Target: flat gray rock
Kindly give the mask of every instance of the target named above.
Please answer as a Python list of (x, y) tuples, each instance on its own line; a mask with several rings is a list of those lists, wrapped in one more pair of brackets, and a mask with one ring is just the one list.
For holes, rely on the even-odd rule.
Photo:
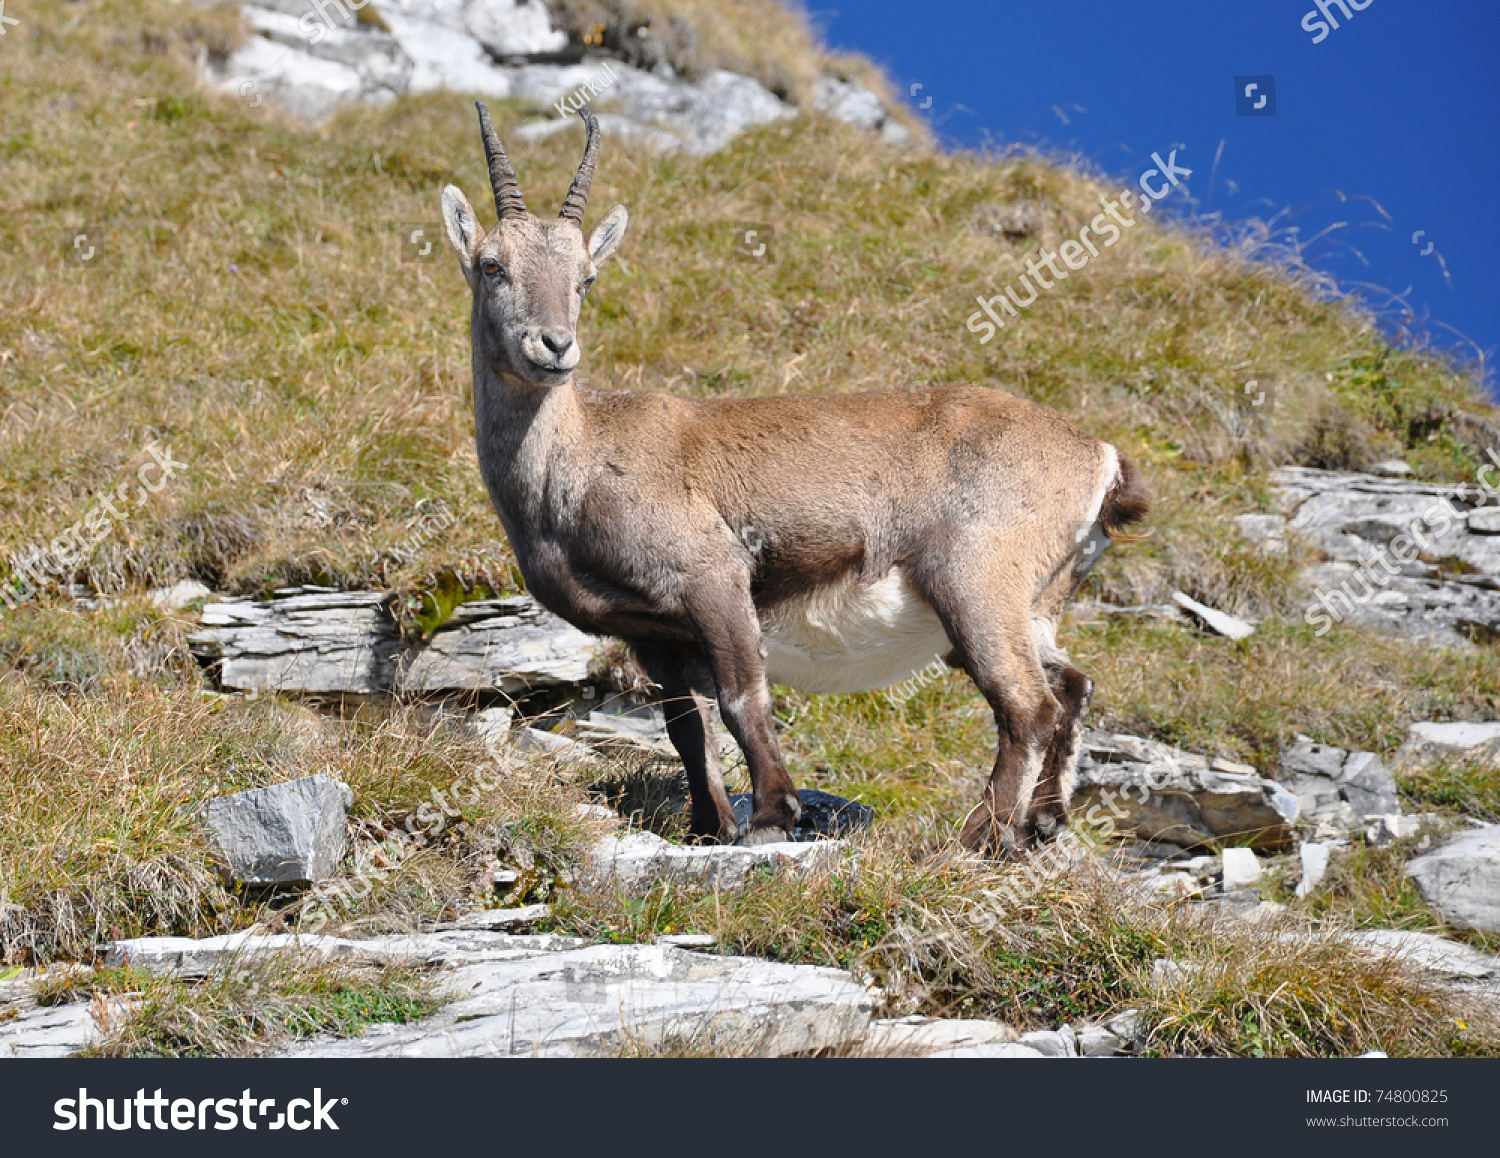
[(865, 1056), (929, 1056), (935, 1052), (1017, 1042), (1018, 1035), (1015, 1029), (1000, 1022), (978, 1019), (954, 1019), (923, 1017), (919, 1015), (898, 1019), (878, 1019), (871, 1023), (860, 1052)]
[(750, 846), (728, 845), (677, 845), (649, 832), (639, 831), (620, 836), (608, 836), (595, 848), (589, 862), (589, 870), (624, 886), (638, 886), (666, 880), (710, 888), (739, 888), (756, 870), (803, 871), (837, 863), (846, 848), (842, 841), (781, 842)]
[(1021, 1033), (1017, 1043), (1028, 1048), (1045, 1057), (1078, 1057), (1077, 1040), (1071, 1028), (1065, 1028), (1057, 1030), (1040, 1030)]
[(1500, 957), (1484, 953), (1468, 945), (1429, 933), (1403, 930), (1363, 930), (1345, 934), (1346, 940), (1379, 956), (1392, 956), (1449, 980), (1466, 982), (1489, 981), (1500, 982)]
[(1394, 757), (1394, 763), (1401, 768), (1421, 768), (1448, 756), (1500, 765), (1500, 722), (1439, 722), (1419, 721), (1410, 725), (1405, 740)]
[(156, 975), (195, 980), (270, 957), (316, 963), (339, 961), (378, 965), (399, 964), (430, 966), (451, 966), (580, 948), (584, 943), (581, 939), (554, 935), (518, 935), (479, 930), (458, 930), (441, 932), (359, 939), (313, 934), (261, 934), (249, 931), (207, 938), (161, 937), (126, 939), (111, 943), (104, 960), (108, 967), (129, 967)]
[(66, 1057), (98, 1040), (102, 1035), (87, 1001), (44, 1007), (28, 1000), (4, 1008), (3, 1012), (14, 1011), (15, 1016), (0, 1022), (0, 1058), (57, 1058)]
[(325, 773), (208, 800), (202, 812), (215, 849), (232, 878), (239, 883), (256, 885), (313, 883), (334, 877), (346, 848), (346, 821), (353, 802), (352, 788)]
[(1081, 745), (1078, 778), (1070, 808), (1075, 824), (1107, 825), (1147, 841), (1160, 841), (1191, 849), (1227, 839), (1256, 848), (1278, 848), (1289, 844), (1300, 807), (1296, 797), (1278, 784), (1238, 765), (1149, 743), (1139, 738), (1086, 731)]
[(1500, 932), (1500, 825), (1490, 825), (1460, 835), (1408, 863), (1407, 869), (1426, 901), (1454, 926), (1492, 933)]
[(204, 606), (198, 631), (189, 636), (189, 645), (201, 662), (217, 663), (220, 684), (227, 689), (258, 692), (369, 693), (390, 690), (394, 656), (404, 649), (389, 611), (390, 594), (377, 592), (299, 593), (267, 601), (227, 600)]
[(599, 643), (549, 612), (528, 595), (462, 604), (424, 646), (402, 641), (390, 612), (391, 592), (332, 592), (295, 589), (268, 601), (226, 600), (205, 606), (198, 631), (189, 636), (189, 645), (201, 662), (217, 665), (221, 685), (231, 690), (329, 694), (362, 694), (395, 691), (420, 695), (494, 690), (514, 695), (531, 689), (584, 684)]
[(293, 1057), (510, 1057), (605, 1056), (639, 1049), (771, 1056), (856, 1047), (863, 1039), (870, 1021), (871, 997), (843, 971), (689, 952), (660, 945), (602, 945), (576, 950), (463, 966), (444, 977), (441, 994), (452, 999), (438, 1014), (412, 1025), (353, 1040), (321, 1042), (292, 1051)]
[(547, 611), (530, 596), (462, 603), (424, 646), (404, 655), (398, 663), (397, 689), (411, 694), (496, 689), (513, 695), (533, 688), (587, 683), (590, 664), (599, 649), (599, 642)]

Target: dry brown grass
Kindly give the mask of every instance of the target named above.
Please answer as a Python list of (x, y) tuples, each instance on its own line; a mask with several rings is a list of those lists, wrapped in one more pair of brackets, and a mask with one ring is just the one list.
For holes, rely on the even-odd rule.
[(78, 1057), (263, 1057), (315, 1036), (354, 1037), (373, 1023), (405, 1023), (435, 1011), (438, 1004), (431, 996), (431, 977), (409, 967), (379, 967), (267, 959), (224, 968), (206, 978), (185, 982), (129, 970), (108, 969), (45, 980), (35, 990), (42, 1005), (89, 1001), (105, 1031), (101, 1041), (82, 1050)]
[[(736, 893), (706, 892), (664, 882), (630, 895), (585, 885), (558, 898), (555, 925), (559, 931), (639, 942), (663, 933), (692, 932), (714, 935), (722, 951), (846, 968), (880, 988), (883, 1014), (995, 1018), (1021, 1028), (1052, 1028), (1061, 1022), (1096, 1021), (1131, 1008), (1141, 1011), (1147, 1053), (1345, 1057), (1377, 1048), (1398, 1056), (1500, 1053), (1500, 1023), (1472, 1000), (1399, 962), (1372, 956), (1344, 941), (1336, 919), (1312, 927), (1294, 916), (1258, 924), (1215, 915), (1199, 907), (1143, 898), (1101, 866), (1087, 862), (1031, 891), (1020, 908), (994, 910), (997, 920), (983, 919), (1006, 885), (1025, 879), (1023, 866), (987, 864), (959, 855), (917, 823), (885, 828), (860, 843), (850, 860), (803, 876), (766, 875)], [(1178, 963), (1172, 982), (1161, 984), (1161, 960)]]
[[(118, 674), (86, 696), (62, 695), (20, 674), (0, 677), (0, 715), (8, 724), (0, 745), (0, 814), (7, 822), (0, 848), (0, 961), (90, 959), (96, 947), (109, 939), (146, 935), (206, 935), (299, 915), (278, 896), (237, 895), (220, 879), (196, 813), (214, 795), (325, 772), (351, 785), (356, 797), (350, 866), (371, 885), (331, 910), (334, 928), (401, 931), (486, 901), (480, 879), (500, 858), (529, 868), (527, 889), (542, 894), (588, 842), (594, 828), (575, 813), (585, 791), (544, 762), (512, 762), (482, 790), (473, 777), (490, 762), (481, 742), (417, 708), (371, 706), (340, 720), (289, 703), (218, 696), (189, 684), (166, 687)], [(427, 842), (390, 872), (371, 862), (371, 850), (426, 803), (430, 812), (412, 825)], [(459, 814), (436, 823), (435, 789)]]

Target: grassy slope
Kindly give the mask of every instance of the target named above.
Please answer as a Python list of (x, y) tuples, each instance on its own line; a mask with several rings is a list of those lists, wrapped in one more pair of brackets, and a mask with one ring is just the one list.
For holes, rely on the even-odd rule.
[[(653, 158), (606, 145), (592, 203), (630, 205), (631, 233), (585, 309), (586, 374), (593, 383), (719, 396), (988, 382), (1055, 405), (1143, 462), (1159, 495), (1152, 539), (1106, 558), (1091, 593), (1134, 603), (1178, 589), (1268, 622), (1243, 645), (1147, 623), (1075, 624), (1066, 640), (1100, 685), (1097, 720), (1265, 764), (1293, 733), (1384, 750), (1413, 716), (1494, 718), (1500, 671), (1492, 650), (1451, 657), (1339, 630), (1320, 641), (1298, 624), (1292, 561), (1267, 560), (1236, 542), (1228, 516), (1266, 506), (1265, 467), (1281, 460), (1345, 466), (1400, 453), (1429, 478), (1466, 478), (1493, 425), (1472, 381), (1440, 359), (1387, 346), (1369, 320), (1284, 263), (1257, 262), (1257, 238), (1226, 250), (1182, 230), (1144, 222), (984, 347), (963, 326), (975, 299), (1017, 278), (1035, 240), (1012, 241), (985, 227), (997, 204), (1036, 204), (1052, 241), (1075, 234), (1111, 187), (1041, 161), (889, 151), (849, 127), (800, 116), (707, 159)], [(234, 17), (151, 1), (32, 9), (0, 51), (0, 558), (51, 539), (131, 471), (153, 437), (191, 465), (102, 542), (77, 578), (125, 594), (189, 575), (246, 594), (301, 580), (432, 589), (446, 572), (507, 587), (516, 577), (479, 482), (472, 443), (465, 288), (445, 251), (432, 264), (399, 261), (399, 230), (436, 223), (439, 190), (455, 180), (482, 206), (485, 178), (468, 102), (443, 94), (345, 114), (318, 132), (198, 91), (190, 60), (240, 36)], [(80, 951), (111, 932), (216, 929), (252, 918), (201, 871), (201, 851), (179, 806), (216, 790), (328, 768), (356, 781), (364, 819), (388, 819), (452, 776), (467, 750), (403, 714), (309, 741), (294, 706), (201, 700), (201, 680), (181, 649), (184, 624), (134, 604), (91, 616), (53, 592), (0, 619), (0, 813), (10, 822), (0, 848), (5, 953)], [(779, 699), (798, 781), (865, 795), (894, 820), (898, 848), (918, 829), (942, 834), (962, 817), (988, 762), (989, 721), (966, 682), (947, 676), (897, 706), (878, 696)], [(704, 23), (694, 63), (741, 66), (798, 97), (823, 59), (794, 19), (757, 41), (735, 32), (749, 9), (652, 1), (642, 11), (681, 11)], [(566, 818), (577, 784), (549, 803), (535, 786), (487, 803), (520, 850), (572, 848), (581, 835)], [(469, 846), (428, 857), (428, 874), (391, 890), (396, 910), (430, 913), (464, 896)], [(570, 137), (512, 151), (533, 205), (559, 202), (578, 159)], [(772, 223), (777, 260), (759, 265), (733, 259), (733, 223)], [(458, 519), (404, 562), (394, 555), (428, 514), (447, 507)], [(71, 238), (86, 228), (102, 245), (89, 268), (70, 263)], [(1252, 408), (1243, 385), (1253, 377), (1280, 405)], [(887, 936), (898, 905), (888, 896), (871, 927)], [(501, 135), (532, 114), (500, 105)]]

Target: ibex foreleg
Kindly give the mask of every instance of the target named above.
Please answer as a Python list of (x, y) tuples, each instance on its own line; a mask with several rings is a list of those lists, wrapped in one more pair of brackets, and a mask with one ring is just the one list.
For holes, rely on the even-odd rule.
[(658, 701), (663, 706), (668, 734), (686, 769), (690, 789), (692, 834), (701, 840), (733, 843), (739, 832), (723, 779), (713, 721), (714, 682), (708, 666), (695, 648), (635, 643), (631, 648), (648, 676), (661, 688)]
[(746, 582), (743, 586), (707, 585), (693, 592), (687, 606), (688, 616), (699, 639), (716, 687), (721, 716), (745, 756), (752, 782), (753, 812), (749, 826), (738, 838), (750, 844), (789, 840), (802, 807), (775, 740), (760, 625)]

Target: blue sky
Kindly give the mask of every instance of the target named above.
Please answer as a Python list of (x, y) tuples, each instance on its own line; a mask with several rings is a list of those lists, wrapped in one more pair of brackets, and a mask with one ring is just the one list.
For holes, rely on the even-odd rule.
[[(1129, 185), (1172, 147), (1192, 174), (1164, 205), (1237, 223), (1256, 216), (1298, 233), (1308, 260), (1379, 308), (1393, 334), (1402, 326), (1473, 361), (1476, 347), (1485, 352), (1487, 385), (1494, 394), (1500, 341), (1500, 0), (1362, 0), (1364, 11), (1323, 0), (1338, 27), (1320, 35), (1317, 0), (922, 0), (917, 4), (867, 0), (834, 9), (808, 0), (809, 11), (832, 47), (861, 51), (883, 65), (916, 107), (948, 146), (1032, 144), (1054, 153), (1077, 154)], [(1237, 116), (1235, 77), (1273, 76), (1276, 115)]]

